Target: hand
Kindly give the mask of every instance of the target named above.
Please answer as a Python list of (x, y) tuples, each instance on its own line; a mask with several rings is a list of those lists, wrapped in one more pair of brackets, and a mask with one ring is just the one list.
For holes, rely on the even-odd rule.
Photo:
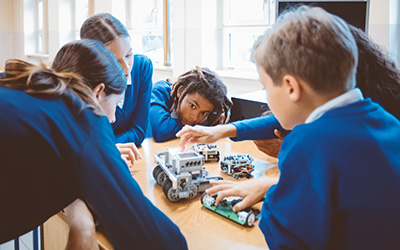
[(198, 125), (194, 126), (186, 126), (175, 135), (181, 138), (180, 142), (180, 146), (183, 151), (186, 143), (212, 143), (216, 141), (221, 138), (228, 137), (235, 137), (237, 132), (236, 127), (230, 124), (223, 125), (219, 125), (210, 127), (208, 126), (202, 126)]
[(130, 167), (134, 166), (135, 162), (136, 161), (142, 159), (142, 157), (134, 143), (118, 143), (116, 145), (121, 154), (122, 159), (126, 162), (129, 167)]
[(236, 182), (223, 180), (219, 181), (211, 180), (210, 183), (214, 186), (206, 190), (206, 193), (210, 195), (218, 194), (215, 204), (217, 206), (223, 198), (231, 196), (240, 196), (243, 200), (235, 205), (233, 208), (233, 211), (240, 211), (255, 204), (259, 202), (265, 194), (271, 185), (278, 183), (278, 177), (265, 177), (260, 178), (246, 181)]

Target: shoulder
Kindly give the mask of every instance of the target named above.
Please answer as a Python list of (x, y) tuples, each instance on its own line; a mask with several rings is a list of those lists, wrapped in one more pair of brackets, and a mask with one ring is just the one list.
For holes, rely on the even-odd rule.
[(140, 54), (135, 54), (134, 57), (134, 62), (133, 66), (132, 71), (136, 69), (145, 70), (153, 70), (153, 65), (151, 59), (144, 55)]
[(166, 81), (162, 80), (160, 81), (159, 81), (153, 84), (153, 93), (154, 91), (159, 92), (167, 92), (169, 93), (172, 89), (172, 84)]

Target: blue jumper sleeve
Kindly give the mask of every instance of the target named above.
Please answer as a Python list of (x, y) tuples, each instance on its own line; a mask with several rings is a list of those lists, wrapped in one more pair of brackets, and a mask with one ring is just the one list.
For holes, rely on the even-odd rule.
[(80, 160), (81, 164), (75, 169), (78, 178), (78, 182), (87, 200), (104, 225), (111, 242), (116, 249), (129, 249), (133, 247), (139, 249), (187, 249), (187, 245), (185, 240), (178, 227), (162, 212), (157, 208), (145, 197), (137, 183), (132, 176), (123, 160), (121, 159), (120, 154), (114, 143), (114, 136), (106, 118), (103, 116), (102, 122), (97, 123), (88, 139)]
[[(118, 143), (134, 142), (137, 146), (141, 144), (145, 138), (146, 132), (148, 125), (148, 121), (150, 105), (151, 92), (152, 86), (153, 66), (151, 61), (149, 58), (145, 57), (146, 60), (142, 60), (138, 68), (134, 68), (131, 73), (132, 77), (132, 84), (139, 84), (139, 91), (136, 95), (135, 102), (136, 100), (136, 105), (131, 117), (126, 125), (126, 130), (119, 134), (115, 135), (117, 144)], [(136, 72), (140, 74), (139, 82), (134, 81)]]
[(269, 116), (264, 116), (232, 122), (231, 124), (235, 126), (237, 130), (237, 136), (231, 139), (235, 141), (250, 140), (260, 140), (277, 138), (274, 133), (274, 129), (283, 129), (274, 115), (267, 115)]
[(170, 92), (171, 88), (169, 83), (164, 81), (160, 81), (155, 84), (153, 88), (152, 93), (150, 111), (150, 121), (152, 130), (153, 138), (156, 142), (161, 142), (176, 138), (175, 134), (182, 129), (183, 125), (179, 120), (171, 117), (170, 108), (171, 107)]

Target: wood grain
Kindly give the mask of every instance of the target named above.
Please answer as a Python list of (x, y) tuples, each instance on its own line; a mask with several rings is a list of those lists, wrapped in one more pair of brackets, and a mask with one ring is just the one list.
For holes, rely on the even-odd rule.
[[(174, 222), (179, 226), (188, 243), (189, 249), (194, 250), (199, 249), (223, 249), (229, 247), (229, 249), (268, 249), (263, 235), (258, 226), (258, 220), (252, 228), (247, 228), (214, 213), (201, 205), (199, 196), (191, 200), (182, 200), (176, 203), (171, 203), (165, 196), (160, 187), (153, 178), (152, 172), (155, 165), (154, 160), (154, 155), (165, 150), (170, 147), (177, 147), (179, 143), (178, 139), (162, 143), (156, 143), (150, 138), (145, 140), (139, 150), (144, 159), (136, 163), (131, 169), (132, 176), (139, 184), (146, 196), (150, 200)], [(267, 175), (272, 177), (279, 176), (279, 171), (277, 168), (277, 159), (266, 155), (257, 149), (254, 143), (250, 141), (238, 142), (234, 142), (228, 139), (222, 139), (215, 143), (219, 146), (221, 156), (232, 154), (250, 154), (255, 159), (254, 163), (255, 169), (252, 174), (254, 178), (259, 178), (260, 176)], [(224, 179), (236, 181), (235, 179), (222, 173), (220, 170), (218, 162), (206, 162), (206, 168), (212, 176), (222, 176)], [(101, 232), (97, 232), (98, 241), (102, 249), (112, 249), (111, 244)], [(46, 230), (47, 237), (54, 237), (49, 235), (53, 230)], [(262, 204), (258, 203), (255, 207), (260, 209)], [(246, 180), (246, 177), (238, 180), (239, 181)]]

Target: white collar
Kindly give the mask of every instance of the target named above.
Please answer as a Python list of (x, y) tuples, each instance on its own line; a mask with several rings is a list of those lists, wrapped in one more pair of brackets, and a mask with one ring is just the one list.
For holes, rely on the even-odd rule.
[(364, 99), (361, 91), (359, 88), (355, 88), (329, 101), (315, 109), (308, 117), (305, 121), (305, 123), (310, 123), (316, 120), (329, 111), (338, 108), (343, 107), (356, 102)]

